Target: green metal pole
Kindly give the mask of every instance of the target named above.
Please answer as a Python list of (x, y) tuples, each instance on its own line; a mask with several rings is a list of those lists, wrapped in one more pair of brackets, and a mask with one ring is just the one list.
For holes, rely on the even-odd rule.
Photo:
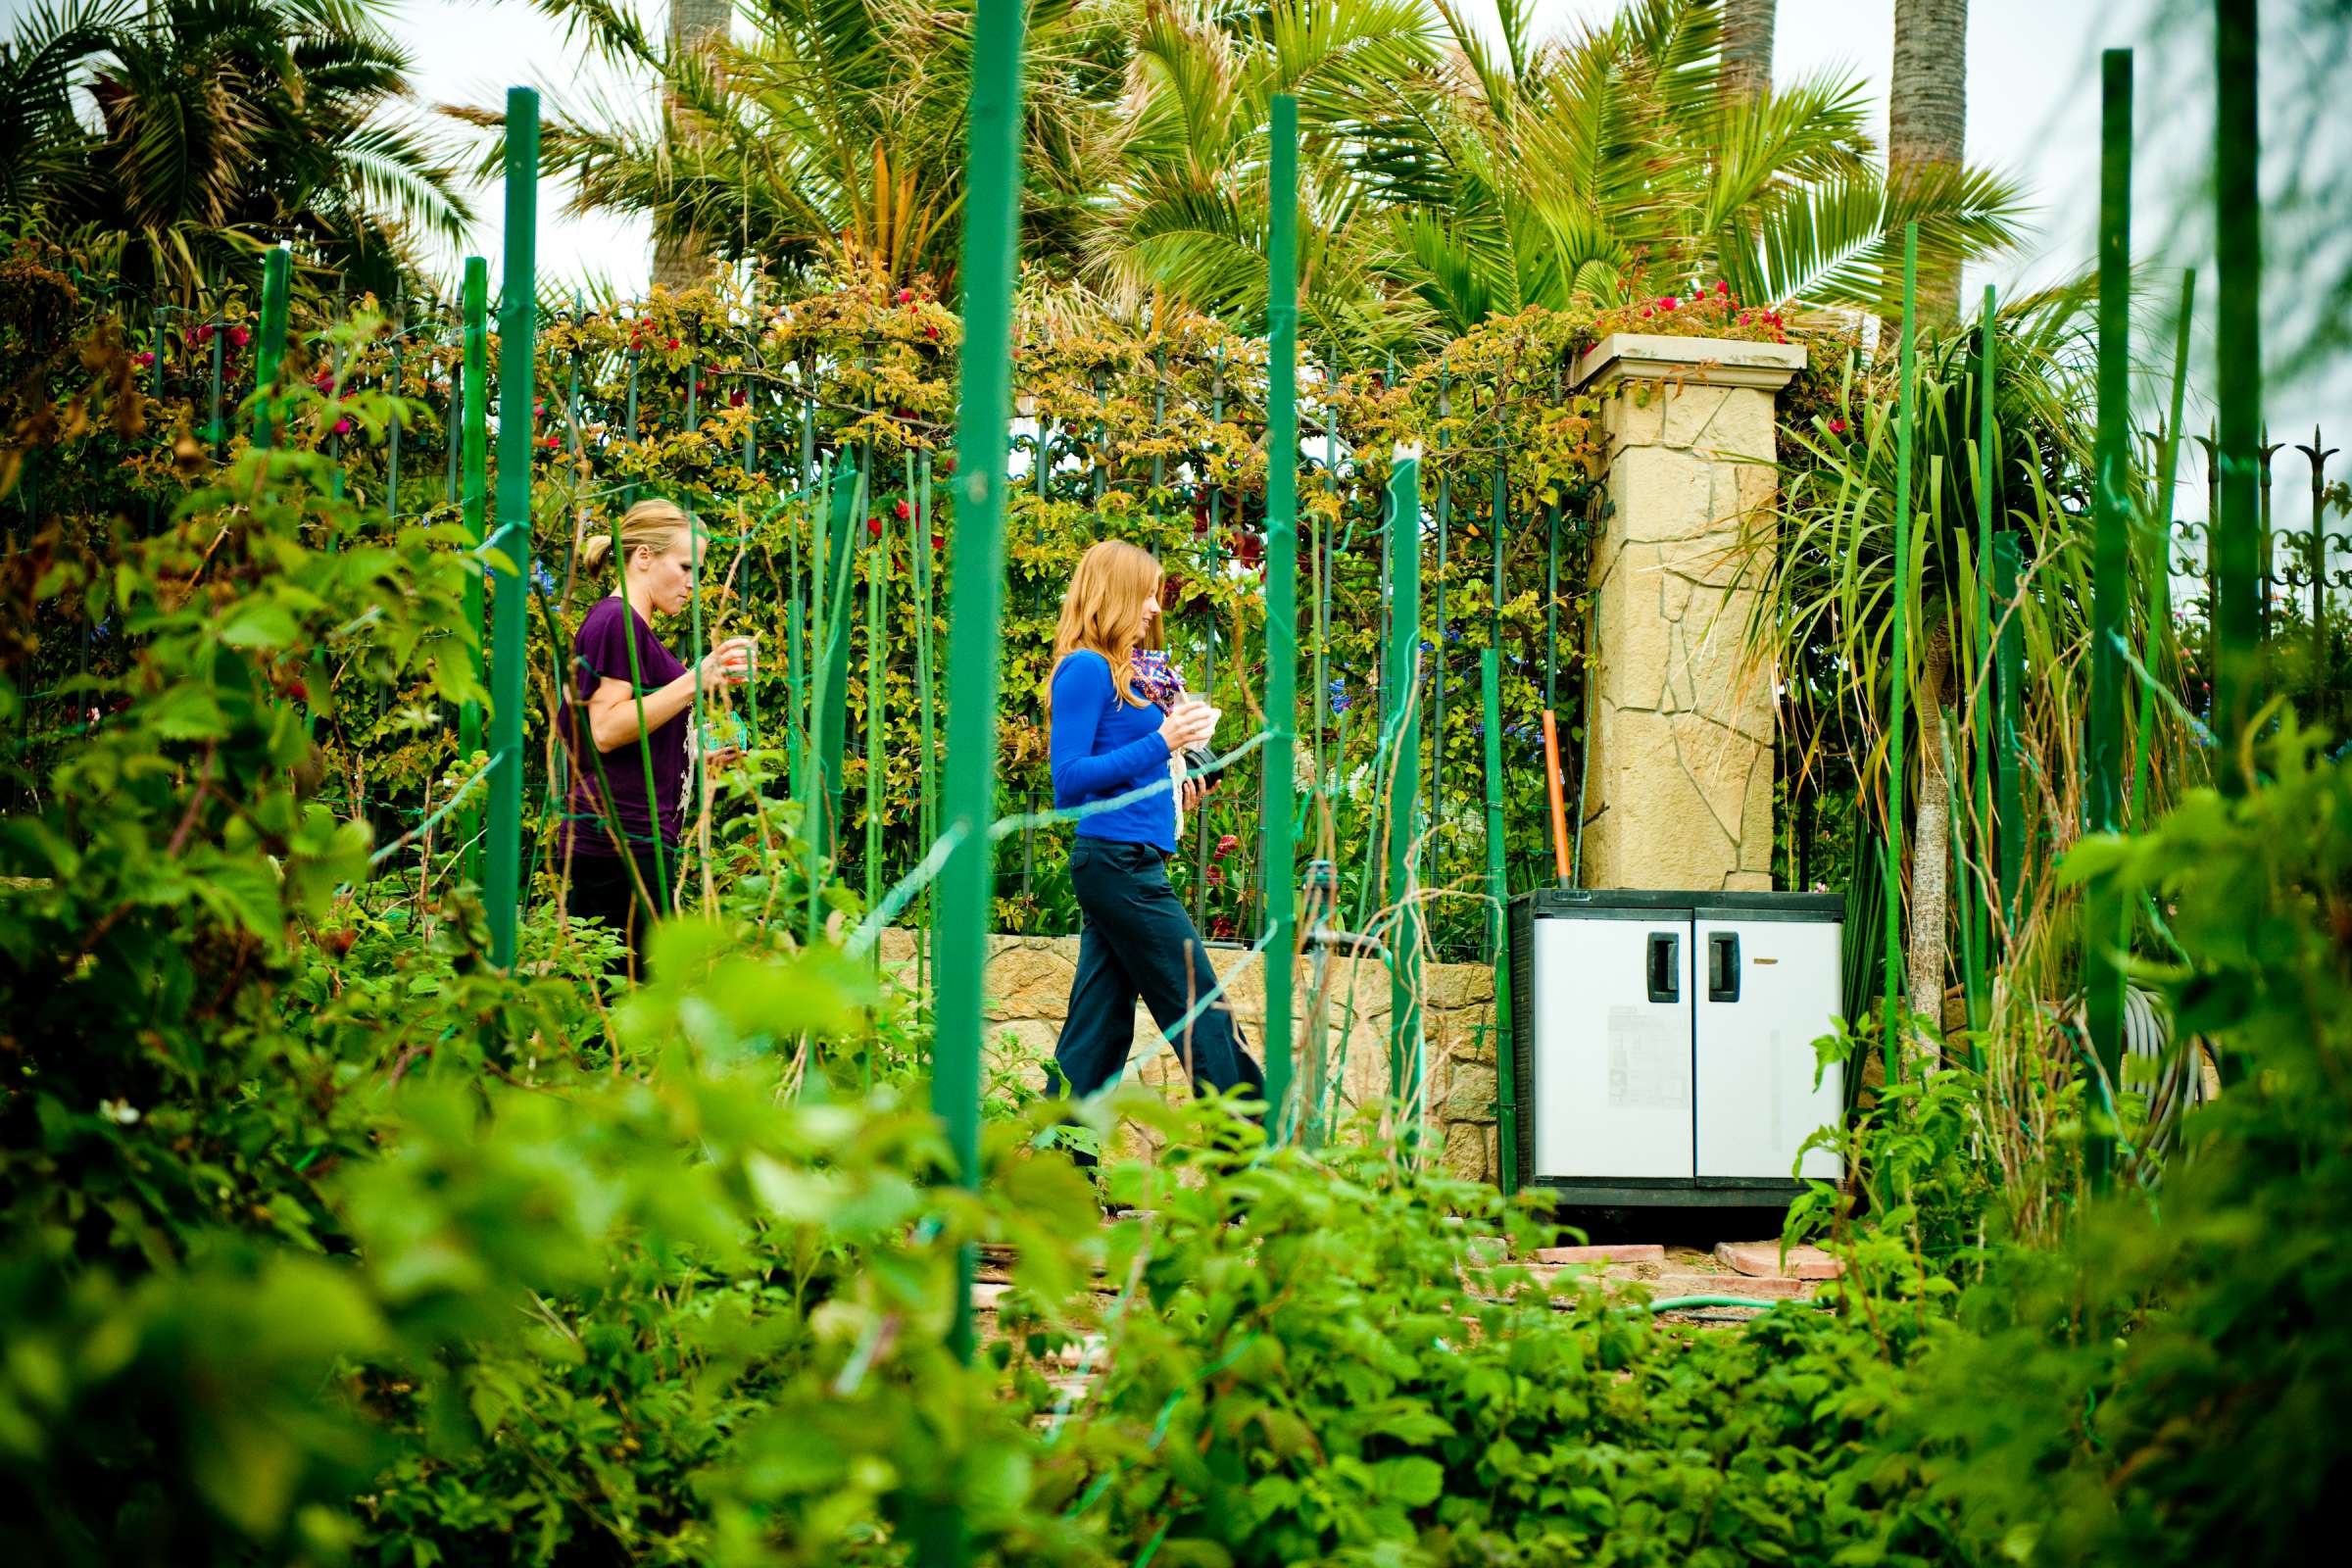
[[(1995, 480), (1996, 295), (1992, 285), (1986, 284), (1980, 329), (1976, 492), (1978, 519), (1972, 667), (1989, 673), (1991, 662), (1991, 562)], [(1980, 856), (1981, 866), (1972, 874), (1964, 853), (1957, 858), (1964, 897), (1964, 973), (1969, 1029), (1982, 1031), (1988, 1023), (1992, 886), (1989, 855)], [(1980, 822), (1989, 829), (1992, 808), (1990, 737), (1994, 707), (1988, 679), (1979, 678), (1972, 710), (1973, 770), (1972, 810), (1952, 813), (1962, 852)], [(1971, 1041), (1972, 1065), (1981, 1065), (1981, 1050)], [(1981, 841), (1989, 845), (1992, 836), (1984, 831)]]
[(1384, 680), (1383, 734), (1394, 736), (1387, 832), (1387, 893), (1397, 913), (1392, 928), (1390, 1083), (1401, 1109), (1398, 1141), (1411, 1148), (1417, 1124), (1422, 1073), (1422, 1021), (1420, 1000), (1421, 938), (1414, 872), (1420, 761), (1417, 667), (1420, 638), (1419, 454), (1400, 450), (1391, 475), (1387, 548), (1390, 559), (1389, 659)]
[(1995, 537), (1993, 552), (1993, 594), (1999, 619), (1995, 640), (1997, 713), (1995, 733), (1997, 847), (2000, 896), (2008, 927), (2013, 934), (2022, 920), (2024, 905), (2026, 828), (2022, 744), (2023, 625), (2015, 608), (2023, 554), (2016, 532), (2004, 530)]
[[(2132, 86), (2131, 50), (2110, 49), (2102, 55), (2102, 154), (2097, 372), (2096, 481), (2094, 488), (2091, 695), (2086, 727), (2084, 793), (2089, 831), (2114, 833), (2119, 827), (2129, 765), (2124, 753), (2125, 688), (2121, 654), (2130, 594), (2131, 502), (2126, 490), (2130, 433), (2130, 185), (2132, 165)], [(2120, 1083), (2124, 979), (2117, 953), (2127, 939), (2123, 904), (2099, 883), (2086, 891), (2082, 963), (2088, 1042), (2111, 1094)], [(2103, 1186), (2111, 1173), (2114, 1132), (2094, 1126), (2085, 1147), (2093, 1186)]]
[(280, 245), (266, 252), (259, 346), (256, 363), (257, 407), (253, 445), (264, 450), (275, 446), (277, 435), (277, 392), (283, 376), (289, 278), (290, 253)]
[(882, 840), (881, 808), (886, 761), (882, 723), (887, 657), (884, 618), (890, 545), (890, 523), (887, 513), (876, 513), (883, 530), (867, 546), (868, 571), (866, 616), (865, 725), (866, 753), (864, 818), (865, 837), (864, 848), (865, 910), (876, 908), (881, 893), (880, 867)]
[[(1450, 406), (1449, 376), (1441, 368), (1438, 398), (1439, 419), (1434, 439), (1438, 457), (1433, 631), (1432, 641), (1435, 654), (1432, 675), (1432, 771), (1431, 794), (1434, 814), (1443, 832), (1444, 811), (1438, 769), (1446, 739), (1446, 597), (1450, 513), (1449, 479), (1444, 456), (1450, 436), (1446, 424)], [(1435, 860), (1433, 848), (1432, 881), (1442, 885), (1446, 877), (1443, 865)]]
[(1298, 449), (1297, 412), (1298, 247), (1298, 109), (1296, 97), (1279, 93), (1271, 99), (1270, 171), (1268, 461), (1266, 530), (1266, 720), (1269, 736), (1261, 770), (1261, 830), (1265, 838), (1258, 883), (1267, 916), (1264, 1040), (1270, 1137), (1279, 1144), (1289, 1136), (1293, 1067), (1297, 798), (1293, 784), (1297, 722), (1297, 475)]
[[(487, 499), (487, 263), (482, 257), (467, 257), (465, 263), (462, 292), (464, 314), (461, 430), (463, 479), (461, 493), (463, 525), (470, 546), (478, 548), (484, 539)], [(471, 659), (476, 682), (489, 690), (485, 647), (483, 571), (477, 570), (467, 580), (466, 594), (466, 623), (473, 640)], [(479, 841), (483, 816), (478, 793), (463, 816), (466, 875), (479, 885), (483, 870), (483, 847)], [(468, 761), (483, 746), (483, 714), (479, 704), (467, 703), (461, 711), (460, 753)]]
[(2217, 0), (2217, 120), (2216, 132), (2218, 290), (2219, 514), (2210, 525), (2209, 546), (2215, 553), (2215, 733), (2223, 752), (2217, 762), (2225, 794), (2240, 794), (2246, 783), (2235, 756), (2259, 703), (2260, 595), (2257, 481), (2262, 384), (2261, 322), (2261, 221), (2258, 174), (2259, 126), (2257, 0)]
[[(396, 528), (398, 521), (402, 442), (405, 415), (396, 404), (387, 431), (386, 465), (387, 472), (384, 504), (386, 530)], [(393, 318), (393, 333), (389, 349), (388, 389), (395, 400), (400, 398), (404, 389), (403, 353), (405, 342), (405, 295), (396, 284)]]
[(1885, 1036), (1883, 1042), (1886, 1083), (1889, 1089), (1900, 1083), (1900, 1030), (1903, 985), (1901, 851), (1903, 841), (1905, 712), (1907, 694), (1907, 649), (1911, 540), (1911, 491), (1915, 407), (1917, 224), (1906, 224), (1897, 416), (1897, 475), (1894, 502), (1894, 569), (1889, 660), (1890, 696), (1886, 755), (1885, 895)]
[[(957, 1176), (967, 1188), (979, 1183), (979, 1100), (991, 875), (988, 829), (994, 808), (1004, 558), (1004, 471), (1009, 411), (1013, 282), (1019, 190), (1022, 7), (1014, 0), (976, 0), (962, 262), (965, 334), (960, 371), (956, 542), (952, 566), (946, 830), (958, 841), (942, 867), (937, 906), (940, 942), (933, 1106), (947, 1127)], [(969, 1250), (957, 1272), (957, 1298), (950, 1342), (960, 1358), (971, 1356)], [(926, 1537), (923, 1557), (929, 1564), (960, 1561), (964, 1551), (960, 1520), (952, 1520)]]
[[(2176, 327), (2175, 368), (2161, 448), (2153, 515), (2149, 516), (2142, 569), (2147, 585), (2148, 604), (2142, 662), (2151, 675), (2160, 671), (2159, 660), (2172, 626), (2171, 576), (2175, 497), (2196, 272), (2190, 269), (2183, 271), (2180, 304)], [(2135, 830), (2144, 824), (2143, 811), (2155, 717), (2156, 694), (2152, 686), (2142, 685), (2137, 710), (2128, 821)]]
[[(927, 856), (938, 835), (938, 817), (935, 699), (933, 543), (938, 525), (934, 512), (932, 455), (927, 448), (920, 454), (918, 475), (917, 534), (911, 548), (917, 619), (915, 643), (919, 729), (921, 741), (921, 806), (919, 854)], [(917, 929), (918, 978), (928, 986), (930, 958), (929, 934), (933, 921), (927, 917)]]
[(503, 566), (493, 564), (491, 676), (491, 772), (485, 896), (494, 965), (513, 966), (519, 914), (526, 584), (530, 562), (534, 383), (536, 191), (539, 144), (539, 96), (533, 88), (514, 87), (508, 93), (505, 179), (506, 203), (500, 311), (501, 358), (496, 553), (506, 559)]
[(1481, 651), (1481, 695), (1483, 711), (1487, 882), (1490, 905), (1491, 946), (1502, 956), (1495, 966), (1494, 1035), (1496, 1042), (1498, 1150), (1500, 1185), (1506, 1197), (1518, 1189), (1519, 1168), (1516, 1061), (1511, 1023), (1510, 966), (1507, 950), (1507, 888), (1503, 813), (1498, 652), (1492, 648)]
[(843, 462), (834, 473), (825, 545), (815, 571), (824, 591), (812, 620), (812, 634), (821, 641), (821, 666), (816, 671), (811, 721), (814, 728), (819, 787), (815, 840), (821, 858), (838, 861), (841, 853), (840, 828), (844, 790), (851, 631), (855, 614), (851, 600), (858, 515), (865, 494), (864, 476), (854, 462)]

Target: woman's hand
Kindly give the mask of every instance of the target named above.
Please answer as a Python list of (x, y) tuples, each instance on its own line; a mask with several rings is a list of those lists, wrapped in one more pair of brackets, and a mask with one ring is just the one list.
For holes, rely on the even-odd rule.
[(740, 636), (725, 639), (701, 661), (698, 668), (702, 685), (707, 689), (741, 683), (748, 678), (754, 642), (751, 637)]
[(1217, 716), (1217, 710), (1198, 701), (1181, 701), (1167, 711), (1158, 732), (1171, 756), (1179, 756), (1188, 748), (1205, 744), (1213, 731)]

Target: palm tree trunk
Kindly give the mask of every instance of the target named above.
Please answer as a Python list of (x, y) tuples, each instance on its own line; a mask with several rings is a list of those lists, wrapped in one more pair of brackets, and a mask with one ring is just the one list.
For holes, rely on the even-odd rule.
[(1951, 795), (1948, 731), (1943, 709), (1945, 669), (1950, 658), (1949, 633), (1939, 622), (1930, 639), (1923, 662), (1927, 683), (1919, 705), (1919, 797), (1914, 825), (1906, 986), (1912, 1011), (1931, 1016), (1940, 1037), (1944, 984), (1948, 953), (1949, 902), (1948, 878)]
[[(1967, 0), (1895, 0), (1887, 147), (1889, 185), (1899, 189), (1907, 179), (1963, 162), (1966, 116)], [(1957, 260), (1923, 261), (1918, 301), (1923, 324), (1941, 324), (1957, 318), (1961, 273)]]
[[(712, 250), (707, 238), (689, 228), (673, 225), (657, 214), (652, 277), (654, 285), (674, 291), (694, 286), (707, 278), (711, 268)], [(670, 0), (669, 44), (672, 57), (705, 50), (730, 31), (734, 0)], [(664, 93), (664, 127), (674, 157), (686, 138), (674, 97)]]
[(1777, 0), (1723, 0), (1721, 23), (1721, 91), (1726, 102), (1751, 101), (1771, 91)]

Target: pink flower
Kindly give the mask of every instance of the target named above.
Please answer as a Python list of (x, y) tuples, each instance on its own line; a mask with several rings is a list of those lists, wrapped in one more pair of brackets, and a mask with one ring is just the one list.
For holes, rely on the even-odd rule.
[(1833, 417), (1829, 424), (1829, 428), (1832, 433), (1841, 435), (1845, 432), (1847, 427), (1846, 422), (1842, 417)]
[(1233, 834), (1225, 834), (1219, 838), (1214, 853), (1219, 858), (1240, 849), (1240, 838)]
[(155, 355), (151, 353), (142, 353), (134, 357), (136, 363), (143, 368), (152, 367), (155, 362)]
[(231, 328), (228, 334), (231, 344), (236, 347), (241, 348), (249, 343), (251, 335), (249, 330), (240, 324)]
[(913, 298), (912, 290), (903, 288), (898, 295), (898, 302), (902, 304), (909, 304)]
[(331, 429), (335, 435), (344, 435), (350, 433), (352, 427), (349, 417), (344, 417), (337, 420)]

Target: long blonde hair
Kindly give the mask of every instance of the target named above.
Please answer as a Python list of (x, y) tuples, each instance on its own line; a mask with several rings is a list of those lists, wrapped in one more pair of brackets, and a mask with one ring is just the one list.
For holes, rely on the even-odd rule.
[(1134, 690), (1134, 652), (1137, 647), (1161, 648), (1160, 617), (1155, 615), (1139, 624), (1138, 606), (1153, 591), (1161, 576), (1161, 567), (1152, 553), (1125, 541), (1103, 540), (1092, 546), (1080, 559), (1063, 599), (1049, 670), (1048, 710), (1050, 722), (1051, 675), (1071, 653), (1082, 650), (1098, 653), (1109, 663), (1113, 684), (1122, 701), (1139, 708), (1147, 704)]
[(662, 555), (673, 549), (694, 530), (686, 514), (671, 501), (649, 497), (630, 507), (618, 523), (619, 552), (614, 556), (612, 526), (584, 521), (576, 552), (580, 567), (594, 573), (611, 561), (616, 570), (624, 570), (626, 559), (642, 546)]

